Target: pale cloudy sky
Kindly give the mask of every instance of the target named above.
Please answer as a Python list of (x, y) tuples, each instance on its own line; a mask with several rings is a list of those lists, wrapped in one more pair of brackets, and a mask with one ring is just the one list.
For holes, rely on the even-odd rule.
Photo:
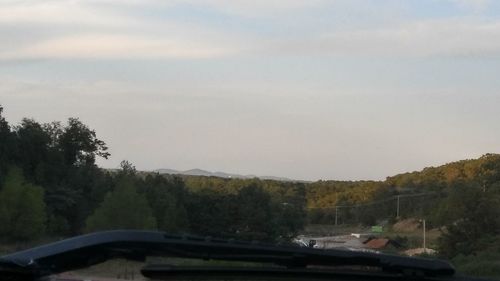
[(98, 163), (104, 167), (117, 167), (122, 159), (127, 159), (143, 170), (162, 168), (184, 169), (197, 168), (246, 174), (285, 176), (297, 179), (382, 179), (386, 176), (460, 159), (476, 157), (488, 152), (500, 152), (500, 1), (474, 0), (256, 0), (250, 1), (218, 0), (118, 0), (0, 0), (0, 102), (10, 123), (16, 124), (24, 117), (32, 117), (41, 122), (77, 117), (97, 131), (99, 137), (108, 143), (113, 157)]

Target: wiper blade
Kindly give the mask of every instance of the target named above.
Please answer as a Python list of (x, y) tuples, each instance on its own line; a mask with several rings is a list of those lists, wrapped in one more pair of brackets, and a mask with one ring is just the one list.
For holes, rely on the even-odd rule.
[(43, 276), (83, 268), (115, 258), (123, 258), (133, 260), (143, 260), (148, 256), (177, 257), (186, 258), (257, 262), (274, 264), (291, 268), (304, 268), (308, 266), (366, 266), (377, 267), (387, 272), (433, 276), (453, 276), (455, 272), (454, 268), (446, 261), (415, 258), (373, 253), (337, 250), (326, 250), (285, 246), (228, 240), (216, 239), (208, 237), (184, 236), (170, 235), (162, 232), (140, 231), (107, 231), (80, 236), (0, 257), (0, 272), (12, 270), (38, 276)]

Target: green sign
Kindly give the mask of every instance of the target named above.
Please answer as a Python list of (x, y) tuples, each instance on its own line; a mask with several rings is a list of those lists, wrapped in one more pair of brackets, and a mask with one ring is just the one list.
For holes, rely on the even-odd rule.
[(382, 233), (383, 231), (383, 227), (381, 226), (372, 226), (371, 228), (371, 232), (376, 233)]

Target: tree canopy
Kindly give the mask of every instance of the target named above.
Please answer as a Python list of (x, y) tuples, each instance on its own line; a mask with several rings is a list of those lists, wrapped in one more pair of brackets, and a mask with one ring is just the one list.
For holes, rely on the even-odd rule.
[(153, 230), (157, 228), (157, 223), (152, 211), (144, 195), (138, 193), (133, 183), (130, 179), (124, 178), (119, 181), (112, 192), (107, 195), (102, 203), (87, 220), (86, 229), (89, 232), (102, 230), (125, 229), (146, 229)]
[[(34, 239), (42, 235), (57, 236), (71, 236), (89, 231), (120, 228), (145, 229), (156, 229), (169, 232), (184, 232), (230, 238), (264, 240), (268, 241), (289, 240), (308, 224), (331, 224), (337, 220), (339, 224), (372, 225), (382, 220), (395, 219), (396, 195), (402, 206), (400, 217), (426, 217), (431, 226), (447, 225), (440, 244), (443, 253), (450, 257), (459, 253), (473, 254), (498, 237), (500, 228), (498, 208), (500, 193), (500, 154), (487, 154), (477, 159), (464, 160), (409, 173), (392, 176), (383, 181), (334, 181), (294, 182), (254, 179), (234, 179), (212, 177), (163, 175), (152, 172), (139, 172), (129, 161), (122, 161), (120, 170), (107, 170), (96, 166), (96, 159), (110, 157), (106, 143), (98, 138), (95, 131), (75, 117), (63, 122), (40, 123), (33, 119), (23, 119), (18, 125), (10, 125), (5, 118), (3, 109), (0, 105), (0, 226), (0, 239), (13, 240)], [(472, 245), (461, 245), (464, 236), (479, 242)], [(426, 197), (411, 197), (421, 193), (432, 194)]]
[(26, 182), (20, 169), (15, 168), (11, 168), (7, 174), (0, 193), (0, 238), (16, 241), (17, 240), (30, 240), (38, 238), (43, 235), (45, 230), (46, 216), (46, 207), (44, 201), (43, 188)]

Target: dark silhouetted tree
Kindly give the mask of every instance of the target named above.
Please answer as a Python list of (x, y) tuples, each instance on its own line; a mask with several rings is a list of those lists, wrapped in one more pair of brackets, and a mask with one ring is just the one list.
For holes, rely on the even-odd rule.
[(110, 155), (107, 151), (108, 148), (104, 142), (96, 137), (95, 131), (90, 129), (84, 124), (76, 118), (69, 118), (67, 126), (63, 130), (60, 136), (59, 135), (58, 145), (63, 154), (65, 163), (69, 166), (74, 165), (94, 164), (97, 156), (107, 159)]

